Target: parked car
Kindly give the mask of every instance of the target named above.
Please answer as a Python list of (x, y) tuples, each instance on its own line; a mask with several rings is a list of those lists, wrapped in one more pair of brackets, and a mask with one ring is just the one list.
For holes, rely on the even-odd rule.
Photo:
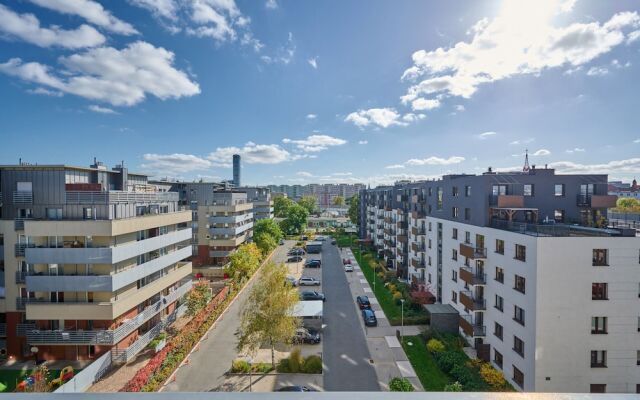
[(319, 300), (326, 301), (325, 295), (322, 293), (315, 291), (303, 291), (300, 295), (300, 299), (303, 301), (308, 301)]
[(296, 256), (290, 256), (287, 260), (288, 263), (296, 262), (300, 262), (303, 261), (303, 257), (299, 255), (294, 255)]
[(304, 265), (305, 267), (310, 268), (320, 268), (321, 266), (321, 260), (315, 259), (311, 259), (313, 260), (307, 260)]
[(291, 285), (295, 287), (298, 283), (295, 277), (289, 275), (284, 279), (287, 279), (285, 280), (291, 284)]
[(297, 248), (293, 248), (286, 254), (290, 256), (293, 255), (303, 255), (306, 253), (304, 249), (296, 247)]
[(308, 236), (304, 235), (302, 235), (301, 238), (302, 241), (304, 241), (308, 240)]
[(317, 390), (310, 388), (306, 386), (286, 386), (277, 390), (277, 392), (313, 392), (317, 391)]
[(332, 245), (336, 245), (336, 240), (332, 240), (331, 243)]
[(299, 287), (300, 286), (319, 286), (320, 284), (320, 280), (315, 278), (309, 277), (301, 277), (298, 282)]
[(363, 319), (366, 326), (377, 326), (377, 319), (373, 310), (369, 309), (363, 309), (362, 312)]
[(284, 239), (280, 239), (279, 244), (280, 245), (284, 245), (285, 243)]
[(343, 263), (344, 265), (351, 264), (351, 260), (349, 259), (343, 259)]
[(371, 307), (370, 300), (369, 302), (368, 296), (357, 296), (356, 301), (358, 305), (361, 310), (368, 309), (372, 308)]
[(344, 265), (344, 268), (345, 272), (353, 272), (354, 270), (353, 266), (351, 264), (348, 264)]
[(292, 342), (299, 344), (317, 344), (321, 342), (321, 338), (319, 333), (314, 330), (303, 328), (298, 328), (293, 338)]

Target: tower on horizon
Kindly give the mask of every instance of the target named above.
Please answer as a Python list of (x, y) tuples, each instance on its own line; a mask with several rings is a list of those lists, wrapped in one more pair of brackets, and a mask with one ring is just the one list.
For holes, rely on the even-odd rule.
[(241, 156), (237, 154), (233, 154), (233, 183), (235, 187), (240, 187), (241, 183), (240, 177), (241, 173)]

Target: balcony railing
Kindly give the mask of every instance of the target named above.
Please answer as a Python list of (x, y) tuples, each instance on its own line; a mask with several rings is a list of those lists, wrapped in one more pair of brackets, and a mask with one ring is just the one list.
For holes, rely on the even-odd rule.
[(484, 247), (475, 247), (464, 243), (460, 243), (459, 248), (459, 252), (461, 255), (471, 259), (483, 259), (487, 257), (487, 249)]
[(475, 297), (471, 291), (461, 291), (460, 294), (460, 302), (468, 309), (473, 311), (486, 310), (486, 300), (482, 297)]
[(0, 323), (0, 337), (6, 337), (7, 335), (7, 324), (5, 323)]
[(461, 267), (459, 273), (461, 279), (468, 284), (473, 285), (486, 285), (486, 273), (474, 273), (472, 269), (467, 267)]
[(24, 230), (25, 218), (16, 218), (14, 222), (14, 230), (17, 231), (22, 231)]
[(465, 334), (472, 337), (481, 337), (486, 336), (486, 327), (474, 321), (471, 315), (460, 315), (459, 322), (460, 326)]
[(36, 329), (36, 325), (33, 323), (20, 323), (16, 325), (16, 336), (22, 337), (26, 336), (26, 332), (33, 329)]
[(66, 204), (106, 204), (129, 203), (156, 203), (177, 202), (179, 197), (178, 192), (141, 192), (119, 191), (66, 191)]
[(425, 245), (424, 243), (420, 243), (412, 242), (411, 245), (411, 249), (415, 252), (422, 252), (426, 251)]
[(617, 199), (618, 197), (615, 195), (606, 195), (584, 194), (577, 194), (577, 204), (579, 207), (600, 208), (612, 208), (616, 207)]
[(493, 219), (490, 224), (493, 228), (515, 232), (532, 236), (549, 237), (567, 237), (571, 236), (582, 237), (602, 237), (623, 236), (624, 231), (614, 228), (596, 228), (577, 225), (572, 225), (557, 223), (540, 224), (501, 220)]
[(415, 268), (425, 268), (425, 261), (421, 259), (412, 258), (411, 261), (411, 265)]
[(489, 195), (489, 204), (496, 207), (501, 208), (524, 208), (524, 196), (520, 195)]
[(32, 244), (20, 243), (16, 243), (14, 247), (15, 255), (15, 257), (24, 257), (25, 255), (26, 248), (32, 248), (36, 246)]
[(93, 344), (112, 345), (118, 343), (143, 324), (183, 296), (192, 288), (192, 281), (187, 281), (182, 285), (168, 295), (163, 297), (152, 305), (146, 307), (142, 313), (124, 323), (114, 330), (90, 330), (86, 331), (80, 330), (67, 331), (37, 330), (35, 326), (31, 329), (26, 330), (27, 342), (30, 344)]
[(14, 191), (13, 194), (13, 203), (16, 204), (32, 204), (33, 202), (33, 192), (31, 191)]
[(28, 273), (23, 271), (16, 271), (15, 276), (15, 282), (16, 284), (20, 284), (25, 283), (25, 278)]

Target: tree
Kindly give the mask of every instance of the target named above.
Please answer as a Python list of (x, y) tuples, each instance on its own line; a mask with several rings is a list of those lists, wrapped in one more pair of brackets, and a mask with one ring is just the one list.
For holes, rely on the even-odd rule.
[(340, 206), (345, 204), (345, 198), (342, 196), (336, 196), (334, 199), (333, 205)]
[(358, 225), (360, 224), (359, 202), (359, 198), (357, 195), (352, 197), (350, 205), (348, 211), (348, 215), (350, 219), (350, 220), (353, 224)]
[(640, 213), (640, 200), (632, 198), (618, 198), (616, 206), (613, 211), (632, 213)]
[(275, 217), (282, 218), (286, 218), (289, 207), (295, 203), (292, 200), (286, 197), (282, 196), (274, 197), (274, 213)]
[(277, 247), (278, 243), (283, 237), (282, 231), (277, 223), (271, 219), (264, 219), (257, 221), (254, 225), (254, 235), (253, 240), (265, 256), (270, 252)]
[(211, 290), (207, 282), (203, 281), (201, 282), (195, 282), (193, 289), (189, 293), (186, 300), (187, 306), (187, 315), (191, 316), (195, 315), (208, 304), (212, 297)]
[(410, 383), (408, 379), (395, 377), (396, 378), (392, 378), (389, 382), (389, 387), (390, 391), (395, 392), (413, 392), (414, 388), (412, 384)]
[(298, 201), (298, 205), (302, 206), (303, 207), (307, 210), (308, 214), (313, 214), (316, 210), (316, 197), (314, 196), (304, 196)]
[(230, 262), (225, 267), (225, 273), (237, 283), (241, 283), (252, 275), (256, 271), (260, 264), (262, 254), (255, 243), (245, 243), (238, 248), (235, 252), (230, 255)]
[(456, 382), (446, 385), (445, 384), (444, 391), (447, 392), (462, 392), (463, 388), (462, 384), (457, 381), (454, 381)]
[(299, 300), (298, 290), (286, 281), (288, 271), (284, 264), (275, 264), (270, 262), (264, 266), (261, 277), (251, 289), (249, 295), (242, 312), (238, 345), (238, 351), (246, 351), (251, 354), (255, 353), (263, 344), (267, 344), (271, 350), (272, 364), (275, 368), (275, 344), (290, 342), (300, 324), (300, 319), (290, 315), (292, 310)]
[(288, 213), (286, 218), (280, 222), (280, 227), (283, 232), (290, 235), (297, 234), (301, 234), (307, 226), (308, 210), (297, 203), (288, 208)]

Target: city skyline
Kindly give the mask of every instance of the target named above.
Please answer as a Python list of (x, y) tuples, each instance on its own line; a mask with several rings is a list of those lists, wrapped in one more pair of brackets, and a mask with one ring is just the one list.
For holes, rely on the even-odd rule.
[[(324, 3), (311, 5), (292, 2), (165, 2), (167, 8), (153, 8), (143, 1), (98, 5), (87, 10), (65, 8), (58, 2), (37, 0), (0, 5), (0, 85), (3, 95), (0, 127), (5, 145), (0, 151), (1, 164), (16, 164), (19, 157), (28, 162), (51, 162), (65, 158), (69, 164), (85, 165), (87, 153), (113, 166), (123, 160), (132, 170), (160, 177), (214, 180), (231, 179), (231, 154), (241, 154), (245, 184), (358, 182), (374, 186), (402, 179), (428, 179), (451, 173), (481, 173), (490, 166), (497, 170), (520, 168), (526, 148), (534, 165), (547, 164), (559, 173), (608, 173), (612, 179), (631, 180), (640, 168), (640, 134), (634, 127), (639, 122), (633, 106), (634, 86), (627, 83), (638, 73), (640, 18), (634, 2), (546, 1), (533, 7), (507, 2), (432, 4), (418, 3)], [(350, 22), (358, 19), (357, 32)]]

